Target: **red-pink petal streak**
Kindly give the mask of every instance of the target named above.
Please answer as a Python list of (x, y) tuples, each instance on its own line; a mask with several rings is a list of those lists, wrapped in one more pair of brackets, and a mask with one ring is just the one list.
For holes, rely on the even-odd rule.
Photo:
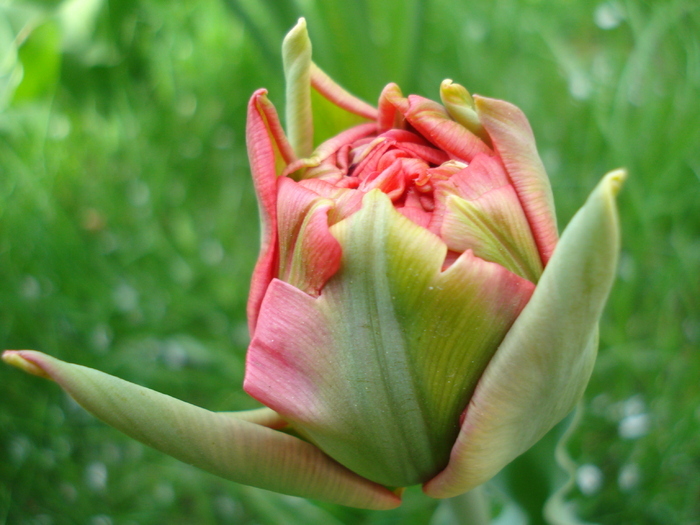
[(505, 101), (475, 96), (475, 104), (480, 119), (506, 169), (508, 175), (515, 189), (533, 233), (533, 234), (544, 265), (552, 255), (558, 239), (553, 197), (549, 180), (537, 151), (534, 135), (527, 119), (520, 109)]

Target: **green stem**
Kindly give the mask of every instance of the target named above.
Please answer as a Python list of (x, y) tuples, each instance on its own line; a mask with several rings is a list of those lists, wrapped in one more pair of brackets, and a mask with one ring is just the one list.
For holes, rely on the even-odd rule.
[(483, 492), (482, 487), (478, 487), (466, 493), (443, 501), (439, 506), (431, 521), (430, 525), (487, 525), (491, 522), (488, 502)]

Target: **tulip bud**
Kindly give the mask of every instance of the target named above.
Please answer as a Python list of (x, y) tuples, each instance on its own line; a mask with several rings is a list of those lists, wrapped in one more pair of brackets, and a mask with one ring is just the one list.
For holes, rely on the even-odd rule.
[(365, 508), (386, 509), (399, 505), (400, 487), (421, 483), (427, 495), (438, 498), (456, 496), (484, 483), (565, 417), (583, 395), (597, 352), (597, 324), (613, 281), (620, 243), (615, 197), (625, 176), (623, 170), (607, 174), (558, 239), (551, 189), (528, 122), (521, 110), (506, 102), (472, 95), (449, 79), (439, 87), (443, 105), (415, 95), (406, 96), (392, 83), (381, 92), (377, 109), (346, 92), (311, 61), (311, 44), (302, 18), (283, 43), (284, 67), (287, 80), (287, 134), (264, 90), (255, 91), (249, 103), (246, 134), (249, 157), (262, 220), (261, 253), (252, 278), (248, 307), (251, 340), (246, 363), (244, 390), (269, 408), (246, 412), (213, 413), (107, 375), (32, 351), (5, 351), (3, 360), (28, 372), (55, 380), (91, 413), (141, 442), (228, 479), (280, 492)]

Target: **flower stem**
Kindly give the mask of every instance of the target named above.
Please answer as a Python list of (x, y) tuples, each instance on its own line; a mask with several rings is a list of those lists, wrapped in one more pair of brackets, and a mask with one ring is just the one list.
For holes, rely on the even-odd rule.
[(481, 486), (459, 496), (444, 500), (438, 507), (429, 525), (487, 525), (491, 522), (489, 508), (487, 499), (484, 494)]

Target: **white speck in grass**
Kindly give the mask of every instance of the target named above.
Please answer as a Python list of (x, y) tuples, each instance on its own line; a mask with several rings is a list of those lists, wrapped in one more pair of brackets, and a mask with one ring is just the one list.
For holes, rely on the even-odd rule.
[(153, 496), (156, 502), (164, 506), (167, 506), (173, 503), (175, 499), (175, 492), (172, 485), (169, 483), (159, 483), (154, 489)]
[(238, 506), (235, 500), (228, 496), (224, 495), (219, 495), (214, 500), (214, 507), (216, 512), (221, 519), (226, 522), (231, 522), (236, 516), (238, 512)]
[(636, 275), (636, 262), (633, 256), (625, 252), (621, 252), (618, 267), (618, 274), (621, 279), (626, 282), (631, 282), (635, 279)]
[(65, 482), (59, 486), (59, 490), (61, 495), (66, 501), (70, 503), (74, 502), (77, 498), (78, 494), (76, 487), (72, 484)]
[(618, 432), (620, 436), (625, 439), (636, 439), (644, 436), (649, 433), (650, 423), (650, 419), (649, 414), (635, 414), (624, 417), (620, 422), (618, 426)]
[(576, 100), (585, 100), (589, 98), (592, 92), (592, 85), (587, 75), (580, 71), (573, 71), (569, 77), (568, 84), (569, 91), (572, 97)]
[(603, 481), (603, 473), (597, 466), (590, 464), (584, 464), (577, 469), (575, 477), (578, 488), (585, 496), (590, 496), (596, 493), (601, 489)]
[(627, 399), (623, 404), (622, 412), (625, 417), (630, 416), (642, 414), (646, 412), (647, 408), (642, 395), (638, 394)]
[(16, 464), (22, 464), (29, 454), (32, 448), (32, 442), (25, 436), (21, 435), (16, 437), (9, 443), (9, 453), (11, 460)]
[(636, 463), (631, 463), (623, 466), (619, 472), (617, 481), (620, 489), (625, 492), (629, 492), (633, 490), (638, 486), (641, 479), (641, 469)]
[(177, 341), (172, 340), (165, 343), (161, 353), (162, 358), (168, 368), (175, 370), (180, 370), (188, 363), (189, 357), (186, 348)]
[(690, 317), (685, 319), (682, 323), (682, 330), (688, 341), (692, 343), (696, 343), (700, 342), (700, 322)]
[(215, 148), (222, 150), (226, 150), (231, 148), (234, 143), (235, 135), (231, 127), (225, 125), (221, 125), (216, 129), (213, 139), (213, 144)]
[(138, 307), (139, 295), (136, 289), (126, 283), (122, 283), (117, 286), (113, 292), (113, 300), (116, 307), (123, 312), (129, 312), (133, 311)]
[(65, 412), (57, 405), (53, 404), (48, 407), (47, 411), (47, 415), (49, 420), (52, 425), (56, 426), (60, 426), (64, 423), (65, 419)]
[(203, 148), (202, 142), (199, 138), (195, 136), (191, 136), (182, 143), (180, 150), (181, 154), (184, 158), (193, 159), (197, 158), (201, 155)]
[(200, 247), (200, 256), (203, 262), (210, 266), (214, 266), (220, 263), (224, 257), (224, 250), (220, 242), (215, 239), (208, 239), (203, 241)]
[(90, 338), (94, 350), (101, 354), (106, 353), (109, 349), (112, 341), (113, 335), (112, 331), (109, 326), (103, 323), (101, 323), (93, 328)]
[(198, 102), (196, 97), (193, 93), (188, 93), (183, 95), (178, 101), (176, 105), (176, 111), (183, 117), (187, 118), (193, 116), (196, 111)]
[(181, 257), (177, 257), (170, 263), (170, 273), (173, 280), (178, 284), (182, 286), (187, 287), (191, 284), (194, 274), (189, 264)]
[(53, 448), (58, 459), (65, 459), (69, 457), (71, 453), (73, 448), (71, 442), (67, 437), (63, 436), (59, 436), (54, 439), (53, 444)]
[(35, 277), (31, 275), (27, 275), (23, 280), (20, 286), (20, 293), (22, 297), (28, 300), (34, 300), (40, 297), (41, 293), (41, 286), (39, 282)]
[(112, 520), (109, 516), (105, 515), (97, 515), (90, 518), (89, 525), (113, 525), (113, 521)]
[(71, 131), (71, 121), (65, 114), (55, 113), (51, 117), (48, 126), (47, 134), (50, 139), (57, 141), (61, 141), (68, 137)]
[(475, 42), (482, 42), (486, 37), (488, 32), (488, 28), (487, 24), (477, 19), (473, 18), (469, 18), (464, 26), (464, 35), (471, 40)]
[(142, 207), (148, 204), (150, 200), (150, 190), (148, 186), (144, 181), (135, 180), (130, 183), (127, 191), (128, 199), (131, 205), (135, 207)]
[(53, 450), (47, 448), (39, 450), (36, 456), (40, 464), (45, 468), (49, 469), (53, 468), (56, 464), (56, 456)]
[(104, 463), (95, 461), (91, 463), (86, 467), (84, 475), (85, 482), (88, 488), (96, 492), (101, 492), (106, 489), (108, 478), (108, 469)]
[(616, 2), (604, 2), (597, 6), (594, 13), (594, 22), (600, 29), (607, 30), (616, 29), (624, 19), (624, 14), (620, 5)]

